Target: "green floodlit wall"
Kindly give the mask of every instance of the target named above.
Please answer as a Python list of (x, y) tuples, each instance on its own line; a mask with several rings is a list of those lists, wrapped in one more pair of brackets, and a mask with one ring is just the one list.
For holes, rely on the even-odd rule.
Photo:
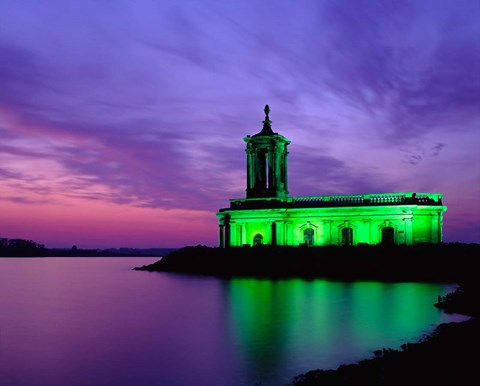
[[(391, 242), (398, 245), (409, 245), (424, 242), (438, 243), (442, 241), (442, 231), (443, 213), (447, 208), (438, 202), (434, 205), (408, 205), (402, 204), (396, 205), (354, 206), (332, 207), (298, 208), (244, 209), (224, 209), (216, 214), (219, 219), (220, 229), (219, 246), (233, 246), (254, 245), (255, 243), (296, 246), (306, 244), (316, 246), (351, 244), (356, 245), (360, 243), (377, 244), (383, 241), (385, 227), (391, 233)], [(345, 240), (345, 228), (351, 228), (351, 237), (349, 241)]]

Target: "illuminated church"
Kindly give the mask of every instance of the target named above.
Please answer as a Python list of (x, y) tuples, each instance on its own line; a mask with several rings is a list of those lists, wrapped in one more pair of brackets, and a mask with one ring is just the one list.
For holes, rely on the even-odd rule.
[(292, 197), (288, 196), (288, 155), (287, 146), (291, 143), (288, 139), (272, 130), (268, 104), (265, 108), (266, 115), (261, 132), (254, 135), (245, 137), (247, 160), (247, 178), (246, 199), (230, 199), (230, 207), (221, 209), (216, 214), (219, 221), (219, 247), (248, 246), (263, 244), (286, 246), (311, 246), (373, 244), (385, 244), (410, 245), (420, 243), (438, 243), (442, 241), (442, 226), (443, 214), (448, 208), (442, 204), (442, 193), (420, 193), (406, 192)]

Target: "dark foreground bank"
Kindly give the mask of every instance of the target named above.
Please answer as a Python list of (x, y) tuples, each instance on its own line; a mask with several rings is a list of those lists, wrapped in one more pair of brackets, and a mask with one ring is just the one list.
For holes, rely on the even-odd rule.
[(433, 385), (476, 385), (480, 378), (480, 368), (477, 354), (480, 342), (480, 324), (478, 318), (480, 310), (480, 286), (477, 276), (476, 261), (480, 255), (480, 244), (449, 243), (445, 244), (428, 244), (412, 246), (376, 246), (303, 248), (262, 246), (249, 248), (235, 248), (223, 249), (200, 246), (183, 248), (173, 252), (151, 265), (135, 268), (139, 270), (188, 273), (226, 277), (243, 276), (277, 278), (298, 277), (349, 280), (455, 282), (460, 285), (456, 292), (438, 299), (432, 299), (432, 303), (446, 312), (459, 313), (472, 316), (470, 320), (460, 323), (441, 324), (431, 336), (424, 336), (419, 342), (404, 344), (401, 350), (383, 349), (371, 354), (372, 358), (353, 364), (343, 365), (334, 370), (314, 370), (294, 378), (290, 386), (318, 386)]
[(186, 247), (172, 252), (153, 264), (134, 269), (167, 272), (178, 272), (226, 277), (243, 276), (277, 278), (291, 277), (322, 278), (345, 280), (412, 281), (453, 281), (457, 282), (476, 278), (475, 260), (480, 254), (480, 244), (447, 243), (449, 244), (427, 244), (411, 246), (400, 246), (364, 245), (352, 247), (275, 247), (266, 245), (254, 247), (212, 248), (204, 246)]

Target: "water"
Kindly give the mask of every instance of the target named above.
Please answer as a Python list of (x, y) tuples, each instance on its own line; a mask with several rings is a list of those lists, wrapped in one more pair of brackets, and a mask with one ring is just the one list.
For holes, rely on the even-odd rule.
[(164, 273), (132, 271), (133, 267), (155, 262), (156, 258), (0, 258), (0, 384), (16, 386), (175, 386), (236, 386), (261, 384), (265, 386), (286, 384), (297, 374), (318, 368), (333, 368), (371, 356), (374, 350), (385, 347), (398, 348), (402, 343), (414, 340), (432, 331), (439, 323), (466, 319), (458, 315), (447, 315), (432, 306), (439, 294), (445, 294), (455, 288), (451, 285), (407, 283), (389, 284), (374, 282), (341, 283), (322, 280), (306, 281), (297, 279), (276, 281), (247, 279), (224, 280)]

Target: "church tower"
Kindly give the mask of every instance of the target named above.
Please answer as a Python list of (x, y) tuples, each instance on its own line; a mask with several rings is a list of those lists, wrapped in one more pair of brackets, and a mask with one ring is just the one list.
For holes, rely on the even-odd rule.
[(288, 139), (277, 133), (273, 132), (269, 115), (270, 110), (267, 104), (264, 110), (266, 114), (262, 130), (258, 133), (252, 136), (245, 137), (247, 158), (247, 181), (246, 198), (278, 198), (285, 199), (288, 195), (287, 160), (288, 151), (286, 146), (291, 143)]

